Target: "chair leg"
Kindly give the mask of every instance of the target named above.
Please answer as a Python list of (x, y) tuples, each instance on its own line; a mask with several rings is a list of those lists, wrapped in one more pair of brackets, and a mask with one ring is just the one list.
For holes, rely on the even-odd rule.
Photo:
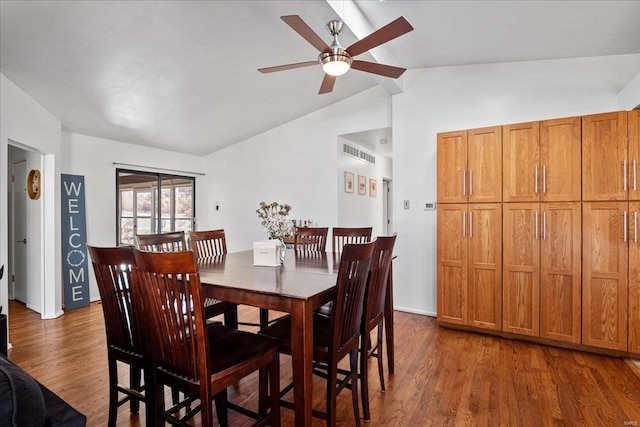
[[(214, 398), (216, 407), (216, 411), (219, 425), (222, 427), (228, 427), (228, 411), (227, 404), (228, 400), (227, 391), (226, 389), (216, 394)], [(206, 426), (213, 425), (213, 419), (211, 416), (211, 420), (209, 424), (206, 424), (204, 418), (202, 418), (202, 427)], [(211, 402), (209, 399), (209, 409), (211, 406)], [(204, 402), (202, 406), (204, 408)]]
[(279, 352), (276, 350), (274, 350), (274, 362), (273, 366), (271, 370), (270, 387), (270, 391), (272, 418), (272, 426), (276, 427), (280, 426), (281, 422), (280, 415), (280, 367)]
[[(357, 345), (350, 353), (350, 372), (351, 380), (350, 378), (352, 395), (353, 407), (356, 427), (361, 427), (358, 399), (357, 380), (358, 349)], [(334, 413), (334, 419), (335, 417), (335, 411)]]
[(327, 426), (332, 427), (336, 427), (336, 411), (337, 389), (337, 381), (338, 369), (337, 364), (333, 363), (328, 367), (328, 372), (326, 396), (326, 406)]
[(115, 427), (117, 418), (118, 398), (118, 388), (117, 390), (118, 380), (117, 363), (115, 358), (110, 354), (108, 354), (108, 361), (109, 383), (109, 402), (108, 425), (110, 427)]
[[(213, 426), (214, 420), (212, 405), (212, 397), (209, 391), (205, 390), (201, 387), (200, 395), (201, 405), (201, 409), (200, 413), (201, 419), (201, 424), (203, 427), (208, 426)], [(213, 397), (216, 403), (216, 408), (218, 419), (220, 426), (225, 427), (227, 426), (226, 414), (226, 391), (221, 392)], [(220, 409), (219, 404), (219, 399), (224, 399), (225, 401), (220, 405), (224, 408)], [(223, 420), (221, 412), (225, 415), (223, 425)]]
[(153, 370), (150, 363), (143, 369), (145, 388), (145, 402), (146, 426), (154, 426), (156, 418), (156, 404), (154, 384), (153, 374)]
[(151, 383), (152, 391), (151, 395), (148, 400), (154, 400), (151, 404), (155, 419), (155, 423), (150, 425), (154, 425), (157, 427), (164, 427), (165, 423), (160, 415), (164, 412), (165, 408), (164, 391), (164, 385), (156, 380), (155, 371), (153, 368), (150, 374), (153, 378)]
[(263, 329), (269, 326), (269, 310), (267, 309), (260, 308), (259, 313), (260, 311), (260, 328)]
[(362, 396), (363, 416), (364, 420), (368, 422), (370, 419), (370, 413), (368, 389), (368, 369), (369, 349), (371, 345), (370, 334), (369, 332), (363, 333), (361, 338), (360, 361), (361, 398)]
[[(266, 367), (259, 369), (258, 373), (259, 379), (258, 402), (258, 413), (261, 415), (266, 415), (268, 406), (268, 385), (269, 379)], [(271, 372), (269, 370), (269, 375)]]
[[(137, 391), (141, 391), (141, 369), (137, 366), (129, 365), (130, 375), (130, 388)], [(131, 396), (130, 401), (130, 411), (132, 414), (136, 414), (139, 412), (140, 400)]]
[(378, 328), (377, 334), (378, 332), (377, 339), (377, 347), (376, 354), (377, 352), (378, 369), (380, 381), (381, 388), (382, 392), (386, 391), (385, 387), (383, 367), (383, 335), (384, 330), (382, 322), (378, 324), (377, 330)]

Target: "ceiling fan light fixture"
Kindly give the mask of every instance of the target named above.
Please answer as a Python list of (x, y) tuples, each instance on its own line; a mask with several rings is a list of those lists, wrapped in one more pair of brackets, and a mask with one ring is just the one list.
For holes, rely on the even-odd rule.
[(320, 55), (319, 60), (322, 66), (324, 73), (328, 74), (332, 76), (340, 76), (346, 73), (351, 67), (352, 59), (348, 54), (344, 53), (335, 53), (324, 53)]

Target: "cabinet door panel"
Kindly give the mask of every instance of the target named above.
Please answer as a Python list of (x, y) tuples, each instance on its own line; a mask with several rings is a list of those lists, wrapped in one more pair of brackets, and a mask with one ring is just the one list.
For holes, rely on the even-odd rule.
[(466, 225), (467, 213), (465, 204), (438, 204), (438, 211), (437, 237), (438, 243), (438, 269), (437, 273), (438, 281), (438, 300), (437, 317), (439, 321), (458, 324), (467, 324), (467, 283), (468, 243)]
[(463, 203), (467, 201), (466, 175), (467, 165), (467, 131), (450, 132), (438, 134), (437, 139), (437, 197), (439, 203)]
[(468, 317), (469, 325), (486, 329), (501, 330), (502, 297), (502, 208), (500, 204), (469, 205), (469, 310)]
[(640, 202), (631, 202), (629, 210), (630, 214), (629, 218), (630, 222), (629, 229), (629, 336), (628, 351), (640, 354)]
[(581, 206), (579, 202), (573, 203), (543, 203), (541, 207), (543, 218), (542, 222), (540, 304), (540, 336), (568, 342), (580, 343), (581, 314)]
[(583, 204), (583, 297), (582, 344), (625, 351), (627, 350), (627, 340), (628, 264), (628, 245), (624, 237), (624, 218), (628, 208), (628, 202), (595, 202)]
[(628, 112), (628, 165), (629, 200), (640, 200), (640, 109), (636, 109)]
[(539, 300), (540, 244), (539, 203), (515, 203), (503, 205), (503, 310), (503, 331), (533, 336), (539, 336)]
[(625, 163), (627, 159), (627, 112), (615, 112), (610, 113), (586, 116), (582, 117), (582, 179), (583, 201), (627, 200), (627, 194), (625, 190)]
[(541, 175), (540, 184), (541, 200), (550, 202), (559, 201), (581, 201), (581, 121), (580, 117), (541, 121), (540, 126)]
[(539, 122), (503, 126), (503, 201), (508, 202), (534, 202), (540, 199), (539, 176), (541, 172), (539, 166)]
[(470, 130), (468, 132), (467, 184), (469, 196), (468, 201), (478, 203), (500, 202), (502, 198), (502, 138), (501, 127), (494, 127)]

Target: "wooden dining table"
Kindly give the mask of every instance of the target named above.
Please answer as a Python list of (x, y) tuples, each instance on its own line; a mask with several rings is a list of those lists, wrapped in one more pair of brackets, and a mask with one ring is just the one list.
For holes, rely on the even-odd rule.
[[(253, 250), (248, 250), (205, 259), (199, 262), (200, 278), (204, 296), (232, 303), (249, 305), (266, 309), (289, 313), (291, 317), (291, 343), (293, 372), (295, 426), (311, 426), (312, 412), (313, 328), (313, 312), (334, 297), (340, 253), (316, 253), (301, 255), (289, 249), (282, 265), (275, 267), (253, 266)], [(393, 312), (391, 283), (389, 283), (386, 304), (388, 308), (385, 312), (387, 347), (389, 366), (389, 372), (393, 373)]]

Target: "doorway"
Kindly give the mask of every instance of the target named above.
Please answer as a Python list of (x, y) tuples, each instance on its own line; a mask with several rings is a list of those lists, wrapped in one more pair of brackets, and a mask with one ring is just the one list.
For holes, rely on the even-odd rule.
[(383, 213), (384, 235), (390, 236), (393, 232), (393, 228), (392, 224), (393, 220), (393, 215), (392, 208), (393, 204), (392, 201), (391, 180), (387, 178), (383, 178), (383, 187), (382, 191), (383, 203)]
[(42, 200), (30, 199), (27, 190), (28, 173), (32, 170), (42, 171), (42, 158), (40, 154), (15, 145), (8, 145), (8, 152), (8, 207), (8, 263), (7, 267), (8, 289), (8, 298), (23, 302), (27, 308), (42, 314), (43, 294), (44, 284), (41, 276), (42, 266), (41, 250), (42, 246), (41, 236)]
[(11, 166), (11, 180), (9, 209), (10, 209), (10, 233), (9, 280), (9, 299), (14, 299), (26, 304), (28, 302), (26, 249), (27, 241), (26, 235), (27, 231), (27, 224), (26, 217), (27, 203), (26, 180), (27, 176), (26, 159), (14, 161)]

